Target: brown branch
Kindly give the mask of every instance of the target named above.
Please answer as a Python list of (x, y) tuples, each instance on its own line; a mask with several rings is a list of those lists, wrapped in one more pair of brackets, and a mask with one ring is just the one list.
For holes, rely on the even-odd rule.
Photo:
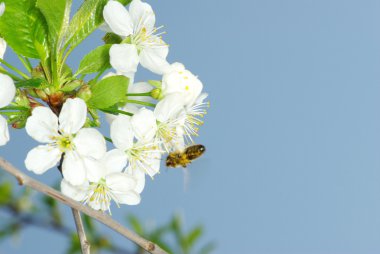
[(82, 253), (83, 254), (90, 254), (90, 244), (87, 239), (82, 221), (81, 215), (79, 211), (73, 208), (72, 207), (72, 211), (74, 219), (76, 226), (77, 231), (80, 242)]
[(124, 227), (114, 220), (109, 216), (99, 211), (95, 211), (95, 210), (80, 203), (64, 195), (58, 191), (42, 183), (41, 183), (26, 175), (12, 165), (4, 159), (0, 157), (0, 167), (17, 178), (18, 184), (28, 186), (55, 199), (60, 202), (71, 207), (72, 208), (84, 213), (102, 223), (138, 245), (148, 252), (152, 254), (167, 254), (167, 252), (163, 250), (157, 245), (152, 242), (145, 239), (135, 233)]
[[(32, 214), (21, 214), (21, 212), (16, 210), (10, 205), (0, 207), (0, 209), (3, 213), (12, 216), (9, 220), (13, 221), (17, 221), (17, 223), (13, 223), (9, 225), (20, 225), (24, 227), (28, 226), (32, 226), (47, 230), (51, 230), (57, 233), (61, 234), (66, 237), (71, 237), (73, 233), (71, 229), (63, 225), (57, 224), (53, 221), (41, 219), (36, 216)], [(112, 245), (107, 249), (110, 253), (121, 254), (133, 254), (130, 250), (125, 249), (112, 243)], [(0, 218), (2, 215), (0, 212)]]

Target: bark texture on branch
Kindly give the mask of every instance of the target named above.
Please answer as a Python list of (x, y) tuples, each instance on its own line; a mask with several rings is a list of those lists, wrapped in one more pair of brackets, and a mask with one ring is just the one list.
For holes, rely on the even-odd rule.
[(84, 227), (82, 221), (81, 215), (79, 211), (73, 208), (72, 207), (72, 211), (77, 230), (82, 252), (82, 254), (90, 254), (90, 246), (91, 248), (89, 241), (88, 241), (86, 236)]
[(91, 208), (80, 203), (64, 195), (60, 192), (30, 177), (26, 175), (12, 165), (4, 159), (0, 157), (0, 168), (2, 168), (9, 173), (16, 177), (17, 180), (20, 185), (24, 185), (32, 188), (44, 194), (49, 196), (58, 201), (97, 220), (120, 234), (138, 245), (148, 252), (152, 254), (166, 254), (168, 253), (159, 247), (159, 246), (152, 242), (143, 238), (137, 234), (130, 230), (124, 227), (114, 220), (109, 216), (99, 211), (96, 211)]

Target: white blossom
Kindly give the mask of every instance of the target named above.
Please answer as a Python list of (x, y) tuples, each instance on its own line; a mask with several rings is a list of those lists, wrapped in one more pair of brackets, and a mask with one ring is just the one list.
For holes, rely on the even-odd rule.
[(111, 65), (119, 72), (125, 73), (129, 75), (136, 72), (139, 63), (146, 68), (155, 73), (162, 74), (170, 66), (166, 60), (169, 51), (168, 46), (161, 38), (162, 33), (158, 33), (159, 28), (155, 28), (155, 15), (150, 5), (139, 0), (133, 0), (129, 7), (129, 11), (120, 3), (114, 0), (110, 0), (105, 7), (103, 13), (104, 18), (111, 31), (125, 38), (128, 37), (127, 43), (112, 46), (110, 51)]
[(121, 151), (123, 156), (128, 160), (128, 168), (132, 171), (140, 171), (152, 177), (160, 171), (161, 150), (159, 149), (159, 145), (154, 139), (148, 140), (152, 136), (148, 127), (147, 129), (144, 122), (131, 120), (134, 118), (120, 115), (111, 123), (111, 137), (116, 148)]
[(183, 100), (184, 105), (192, 105), (202, 92), (203, 86), (202, 82), (194, 75), (190, 71), (186, 70), (182, 64), (176, 63), (171, 66), (171, 68), (163, 75), (162, 84), (162, 92), (164, 96), (175, 93), (179, 93), (183, 96), (184, 102)]
[(16, 93), (16, 88), (13, 80), (9, 76), (0, 73), (0, 108), (4, 107), (10, 104), (12, 101)]
[(119, 206), (120, 204), (135, 205), (139, 204), (141, 199), (140, 194), (144, 188), (145, 180), (123, 171), (123, 169), (126, 163), (126, 158), (120, 155), (120, 150), (113, 150), (106, 153), (104, 157), (101, 160), (101, 167), (91, 168), (88, 171), (88, 180), (81, 185), (77, 186), (74, 186), (64, 179), (61, 183), (61, 192), (77, 201), (82, 202), (97, 210), (108, 211), (110, 212), (111, 201), (113, 201)]
[[(0, 74), (0, 108), (5, 107), (11, 103), (16, 93), (16, 88), (14, 83), (12, 79), (8, 76), (4, 74)], [(10, 138), (8, 126), (7, 121), (4, 117), (0, 115), (0, 146), (6, 145), (9, 142)]]
[(168, 95), (158, 103), (154, 111), (154, 114), (157, 121), (157, 131), (156, 138), (161, 145), (165, 151), (170, 152), (174, 150), (180, 150), (184, 148), (183, 139), (183, 133), (178, 131), (182, 128), (184, 123), (183, 114), (179, 114), (184, 110), (183, 98), (181, 94), (177, 93), (173, 93)]
[(180, 117), (183, 121), (181, 129), (176, 130), (183, 134), (185, 139), (184, 143), (193, 143), (193, 136), (198, 136), (199, 125), (200, 126), (204, 124), (203, 117), (207, 114), (207, 110), (209, 107), (209, 102), (205, 102), (209, 94), (206, 93), (201, 93), (193, 103), (194, 104), (186, 105), (180, 113), (181, 117)]
[(84, 183), (87, 177), (87, 169), (99, 167), (97, 160), (103, 157), (106, 151), (106, 145), (103, 136), (96, 129), (90, 128), (82, 128), (85, 123), (87, 115), (87, 106), (83, 100), (77, 98), (75, 99), (68, 99), (63, 106), (59, 118), (48, 108), (44, 107), (37, 107), (32, 111), (32, 116), (28, 118), (26, 125), (26, 131), (32, 138), (41, 143), (46, 144), (38, 146), (29, 152), (25, 161), (27, 169), (37, 174), (42, 174), (56, 165), (61, 159), (63, 154), (62, 173), (65, 179), (70, 183), (74, 185), (80, 185)]

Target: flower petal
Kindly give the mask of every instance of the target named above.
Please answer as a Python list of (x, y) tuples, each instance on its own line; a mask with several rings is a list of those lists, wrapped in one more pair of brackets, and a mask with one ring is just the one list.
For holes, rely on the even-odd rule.
[(141, 108), (139, 111), (132, 116), (130, 121), (132, 125), (133, 130), (136, 136), (139, 140), (149, 141), (153, 139), (157, 131), (157, 126), (156, 119), (154, 115), (153, 111), (149, 110), (145, 108)]
[(10, 139), (8, 125), (7, 121), (4, 117), (0, 115), (0, 146), (3, 146), (7, 144)]
[(82, 128), (77, 134), (73, 141), (75, 145), (75, 148), (78, 153), (83, 156), (88, 156), (92, 157), (96, 159), (100, 159), (105, 155), (106, 151), (106, 142), (102, 134), (97, 130), (93, 128)]
[(29, 152), (25, 160), (25, 165), (27, 169), (37, 174), (43, 174), (43, 173), (57, 165), (61, 158), (62, 154), (62, 152), (57, 148), (47, 145), (40, 145), (42, 146), (38, 146), (30, 151)]
[(151, 177), (153, 178), (157, 173), (159, 173), (161, 161), (161, 153), (158, 151), (151, 151), (149, 157), (144, 158), (144, 161), (140, 168), (133, 169), (135, 170), (139, 170), (147, 174)]
[(161, 46), (163, 47), (153, 48), (146, 48), (141, 51), (140, 56), (140, 62), (143, 67), (149, 70), (154, 73), (161, 75), (165, 73), (170, 67), (170, 65), (167, 61), (166, 58), (170, 49), (166, 46)]
[(104, 19), (112, 31), (117, 34), (123, 36), (128, 36), (133, 33), (133, 24), (130, 16), (128, 12), (122, 4), (117, 1), (111, 0), (105, 5), (103, 12)]
[(184, 108), (183, 99), (182, 95), (179, 93), (173, 93), (175, 94), (170, 94), (168, 95), (157, 104), (154, 113), (158, 121), (163, 122), (169, 121), (168, 120), (176, 117), (180, 111)]
[(14, 97), (16, 92), (16, 88), (13, 80), (8, 75), (2, 74), (0, 72), (0, 108), (4, 107), (10, 104), (12, 101)]
[(112, 139), (115, 146), (119, 149), (123, 151), (127, 150), (133, 146), (134, 134), (130, 121), (130, 118), (122, 115), (120, 115), (112, 122), (111, 127), (111, 139)]
[(70, 183), (70, 184), (75, 185), (75, 186), (84, 184), (86, 180), (86, 168), (82, 157), (78, 154), (74, 152), (70, 151), (66, 152), (64, 158), (62, 166), (62, 172), (64, 179)]
[(135, 205), (139, 204), (141, 202), (141, 198), (139, 194), (137, 192), (133, 191), (129, 191), (129, 192), (121, 194), (115, 194), (115, 198), (116, 198), (118, 203), (120, 204)]
[(0, 4), (0, 17), (4, 14), (5, 10), (5, 4), (6, 3), (2, 2)]
[[(2, 38), (0, 38), (0, 57), (2, 60), (6, 51), (7, 45), (6, 41)], [(0, 5), (0, 10), (1, 8), (1, 3)], [(1, 13), (1, 9), (0, 11)]]
[(153, 31), (155, 24), (155, 16), (154, 11), (153, 11), (151, 6), (147, 3), (145, 3), (139, 0), (133, 0), (129, 7), (129, 12), (134, 25), (141, 29), (144, 28), (149, 32)]
[(203, 85), (201, 81), (188, 70), (184, 70), (182, 71), (174, 71), (164, 75), (162, 83), (162, 90), (164, 95), (175, 93), (181, 93), (184, 98), (184, 105), (193, 105), (195, 101), (200, 95), (203, 89)]
[(106, 170), (102, 162), (93, 158), (87, 156), (83, 156), (85, 157), (82, 157), (85, 168), (86, 168), (86, 172), (87, 180), (91, 182), (97, 182), (106, 175)]
[(88, 185), (87, 181), (85, 184), (78, 186), (74, 186), (64, 179), (61, 182), (61, 192), (65, 195), (79, 202), (81, 202), (85, 200), (87, 195)]
[(59, 127), (62, 132), (66, 134), (74, 134), (78, 132), (83, 126), (85, 123), (87, 116), (87, 108), (86, 104), (82, 99), (76, 98), (74, 99), (68, 99), (64, 104), (62, 108), (61, 112), (59, 116)]
[(126, 171), (126, 173), (130, 174), (130, 175), (134, 176), (137, 181), (137, 184), (134, 190), (135, 191), (138, 193), (141, 193), (143, 190), (145, 186), (145, 173), (140, 170), (133, 170), (132, 168), (128, 167)]
[(58, 118), (49, 108), (45, 107), (36, 107), (32, 112), (32, 114), (27, 120), (25, 128), (28, 135), (37, 141), (43, 143), (50, 143), (55, 142), (53, 138), (59, 136), (58, 129)]
[(110, 63), (114, 69), (118, 72), (125, 74), (129, 73), (129, 75), (136, 72), (137, 71), (137, 67), (139, 63), (139, 58), (137, 49), (135, 45), (129, 44), (114, 44), (110, 49)]
[(127, 158), (125, 153), (118, 149), (114, 149), (106, 153), (102, 160), (103, 164), (106, 169), (106, 173), (107, 175), (113, 173), (120, 173), (125, 167), (127, 163)]
[(124, 173), (113, 173), (111, 174), (106, 176), (106, 180), (107, 186), (111, 189), (113, 193), (118, 194), (122, 194), (132, 190), (136, 187), (137, 183), (137, 180), (132, 176), (128, 174)]

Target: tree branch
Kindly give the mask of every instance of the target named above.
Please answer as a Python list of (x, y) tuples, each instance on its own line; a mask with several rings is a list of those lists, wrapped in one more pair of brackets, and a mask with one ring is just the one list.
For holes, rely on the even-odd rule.
[(81, 215), (79, 211), (73, 208), (72, 207), (72, 211), (77, 230), (82, 252), (82, 254), (90, 254), (90, 244), (87, 239), (82, 221)]
[[(29, 214), (23, 215), (18, 211), (14, 210), (13, 206), (5, 206), (0, 208), (3, 213), (6, 213), (12, 217), (9, 220), (17, 221), (18, 225), (22, 225), (23, 227), (28, 226), (32, 226), (47, 230), (52, 230), (66, 237), (71, 237), (73, 233), (71, 229), (63, 225), (59, 225), (52, 221), (39, 218), (33, 214)], [(131, 250), (124, 249), (112, 243), (111, 247), (107, 250), (111, 253), (120, 254), (132, 254)]]
[(167, 254), (167, 252), (163, 250), (157, 245), (152, 242), (145, 239), (135, 233), (124, 227), (114, 220), (109, 216), (101, 212), (93, 210), (93, 209), (73, 200), (54, 189), (26, 175), (12, 165), (4, 159), (0, 157), (0, 167), (17, 178), (18, 184), (28, 186), (55, 199), (60, 202), (69, 206), (94, 218), (105, 225), (109, 227), (123, 236), (127, 238), (141, 247), (148, 252), (152, 254)]

